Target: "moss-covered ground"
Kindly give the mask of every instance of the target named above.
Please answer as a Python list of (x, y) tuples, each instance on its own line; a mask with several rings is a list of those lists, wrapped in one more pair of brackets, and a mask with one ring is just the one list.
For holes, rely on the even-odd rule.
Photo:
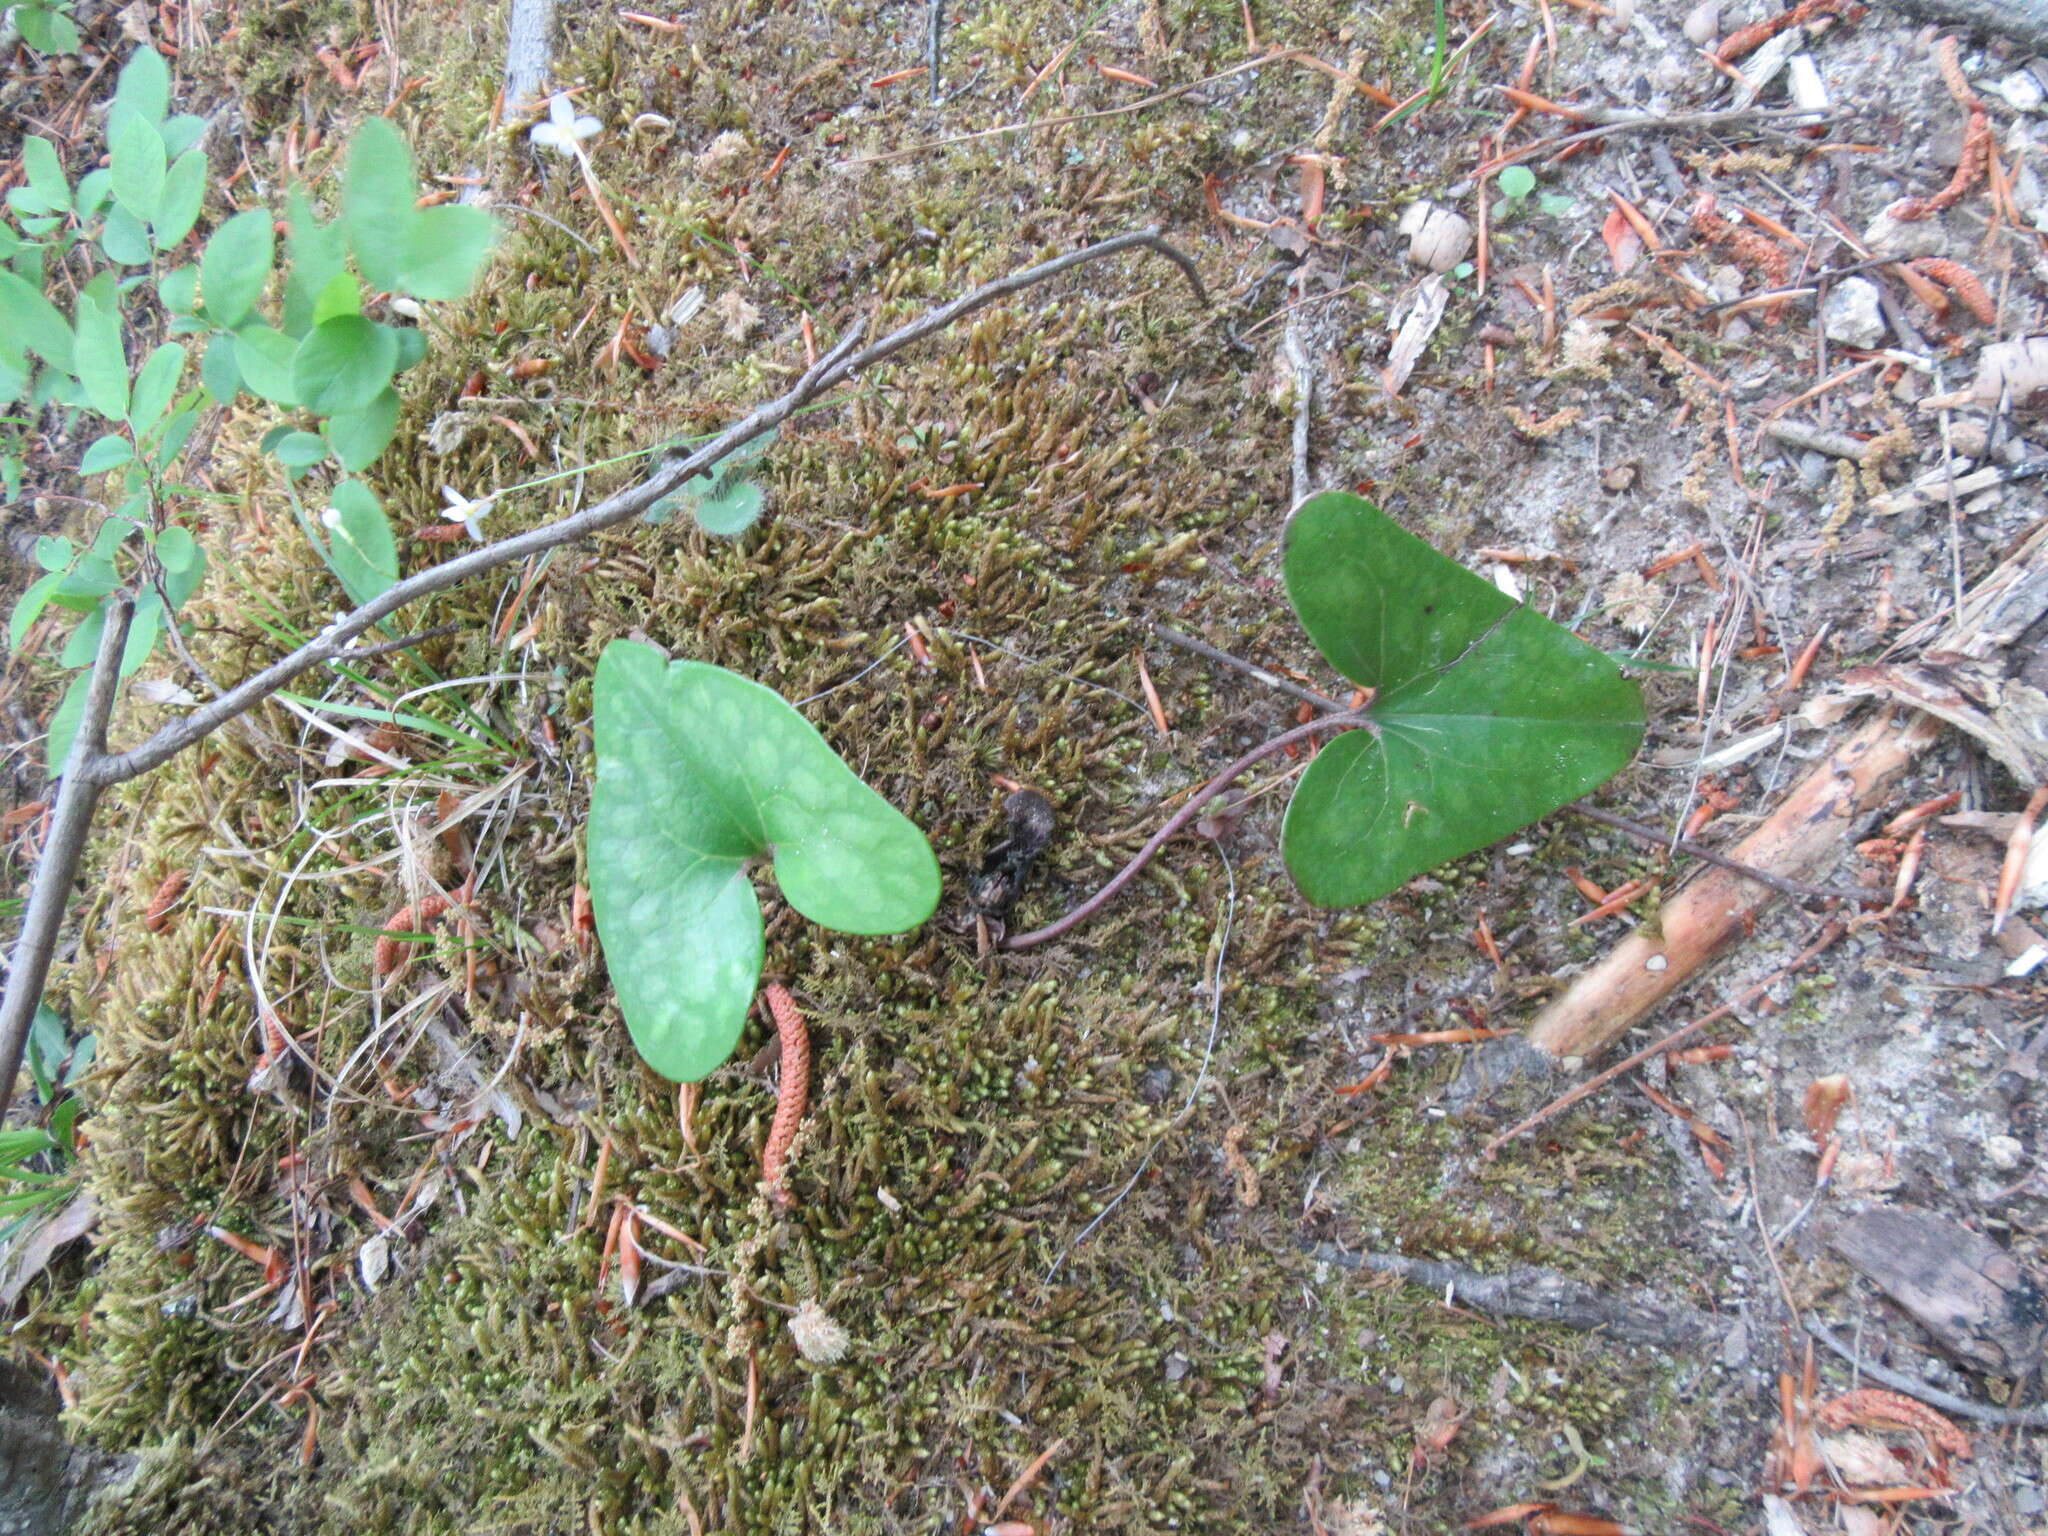
[[(608, 124), (592, 163), (639, 259), (627, 266), (575, 174), (493, 127), (499, 8), (441, 2), (396, 9), (399, 108), (428, 174), (482, 178), (518, 210), (483, 292), (430, 318), (435, 343), (375, 481), (401, 529), (433, 527), (444, 482), (474, 493), (723, 424), (802, 366), (802, 327), (889, 326), (990, 277), (1097, 236), (1155, 221), (1194, 254), (1225, 306), (1205, 313), (1165, 263), (1125, 257), (1007, 300), (788, 426), (761, 468), (770, 515), (739, 541), (640, 524), (425, 604), (407, 623), (453, 631), (306, 686), (330, 702), (405, 705), (435, 726), (380, 731), (376, 765), (273, 706), (109, 802), (79, 954), (58, 990), (101, 1040), (88, 1167), (104, 1212), (92, 1261), (38, 1283), (20, 1336), (68, 1369), (75, 1430), (146, 1455), (135, 1482), (99, 1512), (104, 1531), (942, 1532), (977, 1528), (1023, 1471), (1048, 1458), (1003, 1517), (1065, 1531), (1436, 1530), (1551, 1488), (1654, 1530), (1717, 1495), (1667, 1483), (1650, 1438), (1686, 1438), (1688, 1366), (1566, 1331), (1497, 1323), (1304, 1254), (1329, 1239), (1490, 1267), (1534, 1261), (1601, 1283), (1673, 1279), (1657, 1144), (1579, 1117), (1479, 1168), (1470, 1131), (1432, 1104), (1444, 1070), (1411, 1060), (1380, 1096), (1344, 1098), (1363, 1030), (1458, 1024), (1439, 1003), (1492, 984), (1470, 934), (1482, 906), (1496, 934), (1531, 924), (1584, 841), (1476, 858), (1362, 914), (1316, 915), (1295, 898), (1271, 846), (1279, 795), (1256, 800), (1233, 838), (1178, 846), (1103, 920), (1030, 957), (981, 959), (956, 893), (926, 930), (898, 941), (824, 935), (768, 899), (770, 964), (813, 1017), (815, 1097), (784, 1210), (756, 1190), (773, 1066), (757, 1025), (683, 1125), (675, 1089), (640, 1068), (574, 912), (591, 764), (589, 678), (602, 645), (629, 633), (760, 679), (807, 709), (862, 775), (931, 834), (953, 894), (1000, 831), (1001, 777), (1044, 790), (1062, 829), (1016, 921), (1042, 921), (1091, 888), (1150, 831), (1160, 800), (1293, 719), (1293, 704), (1147, 642), (1143, 621), (1163, 617), (1270, 663), (1311, 665), (1274, 580), (1292, 406), (1234, 333), (1281, 302), (1232, 308), (1269, 257), (1205, 212), (1203, 177), (1269, 175), (1261, 157), (1314, 140), (1333, 104), (1327, 75), (1282, 61), (1134, 114), (1056, 123), (1146, 94), (1096, 72), (1090, 57), (1183, 84), (1249, 57), (1237, 0), (1082, 8), (1030, 0), (957, 7), (945, 68), (968, 94), (935, 110), (917, 82), (861, 88), (921, 58), (922, 5), (710, 3), (671, 32), (569, 6), (555, 76)], [(211, 670), (234, 676), (325, 621), (339, 599), (254, 446), (268, 417), (224, 421), (209, 466), (217, 558), (193, 646)], [(233, 90), (251, 156), (326, 175), (353, 116), (382, 106), (388, 74), (345, 92), (311, 54), (381, 35), (383, 6), (255, 6), (186, 69), (196, 88)], [(1411, 89), (1423, 79), (1429, 7), (1256, 6), (1260, 36)], [(1353, 99), (1329, 143), (1349, 159), (1330, 232), (1381, 230), (1436, 169), (1427, 128), (1380, 159)], [(1378, 487), (1426, 533), (1468, 534), (1497, 483), (1483, 437)], [(429, 871), (445, 882), (477, 870), (478, 928), (438, 932), (400, 977), (371, 978), (371, 941)], [(661, 1297), (629, 1309), (602, 1251), (618, 1196), (684, 1235), (640, 1227)], [(488, 531), (538, 525), (627, 482), (626, 464), (505, 497)], [(785, 1314), (814, 1298), (852, 1338), (836, 1365), (799, 1356)], [(651, 371), (635, 348), (692, 286), (708, 301)], [(450, 1048), (499, 1080), (521, 1124), (451, 1087)], [(294, 1271), (281, 1294), (209, 1228), (277, 1249)], [(173, 869), (193, 878), (164, 932), (144, 930), (146, 895)], [(1029, 117), (1041, 126), (859, 166), (846, 163)], [(1163, 741), (1140, 698), (1140, 645), (1173, 719)], [(1437, 1399), (1462, 1421), (1447, 1446), (1413, 1455)], [(264, 1074), (268, 1015), (309, 1062)], [(1015, 105), (1040, 66), (1080, 35), (1061, 79)], [(404, 1219), (373, 1288), (375, 1209)], [(1532, 939), (1536, 974), (1590, 939)], [(423, 439), (450, 412), (470, 425), (445, 455)], [(408, 540), (409, 566), (450, 547)]]

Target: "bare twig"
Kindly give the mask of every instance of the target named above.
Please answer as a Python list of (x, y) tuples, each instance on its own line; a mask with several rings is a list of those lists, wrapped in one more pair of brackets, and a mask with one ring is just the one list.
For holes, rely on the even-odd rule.
[(1815, 1318), (1808, 1316), (1803, 1321), (1806, 1331), (1857, 1370), (1890, 1388), (1957, 1416), (1994, 1424), (2048, 1429), (2048, 1407), (2012, 1409), (1979, 1403), (1935, 1388), (1916, 1378), (1863, 1359)]
[(1161, 848), (1198, 815), (1203, 808), (1255, 764), (1297, 742), (1325, 731), (1353, 728), (1377, 729), (1366, 713), (1347, 713), (1325, 716), (1274, 737), (1229, 765), (1200, 789), (1177, 811), (1125, 866), (1094, 895), (1046, 927), (1005, 939), (1000, 947), (1013, 951), (1033, 947), (1061, 936), (1090, 918), (1107, 904), (1148, 864)]
[(649, 477), (580, 513), (471, 551), (411, 576), (340, 618), (307, 643), (126, 752), (108, 753), (104, 730), (116, 679), (111, 666), (96, 670), (92, 698), (108, 693), (93, 731), (82, 726), (60, 797), (57, 817), (34, 878), (27, 919), (0, 1006), (0, 1066), (12, 1059), (8, 1086), (40, 995), (68, 890), (76, 875), (92, 810), (100, 790), (148, 772), (273, 696), (303, 672), (351, 652), (351, 642), (390, 615), (436, 592), (626, 522), (735, 450), (772, 430), (826, 391), (999, 300), (1089, 262), (1143, 248), (1165, 257), (1181, 270), (1202, 306), (1209, 301), (1193, 260), (1150, 228), (1106, 239), (991, 281), (860, 347), (862, 328), (854, 327), (783, 395), (759, 407), (685, 457), (665, 460)]
[(31, 1026), (41, 998), (75, 873), (82, 857), (94, 810), (105, 786), (82, 770), (105, 749), (107, 727), (119, 678), (119, 667), (134, 609), (133, 599), (125, 594), (114, 600), (103, 628), (86, 701), (67, 759), (54, 814), (9, 970), (4, 1000), (0, 1000), (0, 1120), (4, 1120)]
[(1343, 713), (1345, 706), (1311, 689), (1304, 687), (1199, 639), (1162, 624), (1154, 623), (1153, 634), (1170, 644), (1211, 661), (1240, 671), (1269, 687), (1292, 696), (1326, 712)]

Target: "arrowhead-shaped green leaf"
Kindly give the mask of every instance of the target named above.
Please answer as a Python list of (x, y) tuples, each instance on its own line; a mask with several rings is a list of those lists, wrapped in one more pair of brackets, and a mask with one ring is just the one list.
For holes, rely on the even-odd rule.
[(665, 659), (653, 646), (621, 640), (606, 646), (594, 681), (598, 775), (590, 816), (588, 857), (592, 902), (611, 977), (634, 1042), (649, 1066), (674, 1081), (699, 1081), (726, 1061), (743, 1027), (763, 960), (762, 919), (746, 866), (770, 856), (783, 894), (795, 909), (825, 927), (857, 934), (888, 934), (913, 929), (931, 915), (939, 898), (939, 870), (926, 839), (911, 822), (860, 781), (811, 725), (773, 691), (714, 665)]
[(1287, 809), (1283, 855), (1302, 893), (1320, 907), (1369, 903), (1427, 869), (1497, 841), (1591, 790), (1628, 764), (1641, 740), (1645, 718), (1639, 692), (1607, 656), (1435, 551), (1357, 496), (1332, 492), (1303, 502), (1286, 531), (1285, 574), (1289, 597), (1305, 629), (1329, 662), (1351, 681), (1377, 690), (1369, 712), (1377, 728), (1349, 732), (1327, 741), (1303, 776)]

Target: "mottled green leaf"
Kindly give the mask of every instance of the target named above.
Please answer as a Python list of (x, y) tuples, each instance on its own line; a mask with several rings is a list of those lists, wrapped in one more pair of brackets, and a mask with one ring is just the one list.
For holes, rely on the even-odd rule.
[(937, 862), (919, 829), (859, 780), (812, 726), (773, 691), (710, 664), (667, 660), (651, 646), (617, 639), (600, 658), (595, 687), (597, 774), (588, 832), (592, 901), (614, 988), (637, 1048), (653, 1069), (675, 1080), (698, 1081), (726, 1060), (744, 1024), (763, 959), (762, 921), (748, 865), (770, 857), (783, 895), (795, 909), (826, 927), (861, 934), (897, 933), (920, 925), (935, 909), (940, 886)]

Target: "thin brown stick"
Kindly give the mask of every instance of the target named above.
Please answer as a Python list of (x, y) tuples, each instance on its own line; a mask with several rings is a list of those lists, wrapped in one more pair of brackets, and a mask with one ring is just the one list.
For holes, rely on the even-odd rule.
[(1623, 832), (1650, 845), (1673, 848), (1689, 856), (1725, 869), (1792, 897), (1859, 902), (1879, 899), (1867, 891), (1821, 886), (1784, 877), (1736, 860), (1694, 840), (1681, 837), (1674, 840), (1652, 827), (1579, 802), (1575, 802), (1565, 808), (1581, 816)]
[[(352, 642), (390, 615), (432, 594), (635, 518), (693, 477), (737, 449), (774, 429), (819, 396), (896, 353), (941, 331), (981, 308), (1086, 263), (1142, 248), (1163, 256), (1179, 267), (1203, 307), (1209, 302), (1194, 261), (1149, 227), (1092, 244), (985, 283), (862, 348), (863, 327), (855, 326), (781, 397), (762, 405), (684, 458), (666, 460), (651, 476), (582, 512), (463, 554), (398, 582), (377, 598), (345, 615), (312, 640), (126, 752), (108, 753), (104, 734), (117, 680), (112, 664), (95, 670), (92, 700), (106, 694), (101, 710), (88, 709), (74, 750), (49, 837), (36, 869), (25, 920), (0, 1006), (0, 1113), (4, 1110), (50, 962), (70, 885), (75, 880), (100, 790), (148, 772), (273, 696), (301, 673), (347, 654)], [(132, 612), (132, 603), (121, 600), (114, 616)]]
[(1803, 1321), (1804, 1330), (1857, 1370), (1889, 1388), (1954, 1415), (1992, 1424), (2048, 1429), (2048, 1407), (2012, 1409), (1983, 1404), (1931, 1387), (1925, 1382), (1872, 1361), (1865, 1360), (1810, 1314)]
[(1313, 690), (1300, 685), (1192, 636), (1156, 622), (1151, 629), (1158, 638), (1201, 657), (1244, 673), (1265, 685), (1331, 713), (1343, 713), (1345, 706)]
[(0, 1000), (0, 1119), (4, 1119), (54, 953), (72, 885), (83, 854), (97, 802), (105, 786), (89, 770), (106, 748), (106, 733), (119, 679), (118, 670), (134, 608), (132, 597), (115, 598), (104, 624), (85, 705), (64, 768), (54, 812), (10, 966), (4, 1000)]
[(1623, 1074), (1675, 1046), (1678, 1042), (1760, 998), (1770, 987), (1801, 968), (1837, 941), (1847, 931), (1843, 925), (1831, 922), (1824, 927), (1819, 937), (1784, 967), (1732, 999), (1601, 1072), (1562, 1095), (1516, 1125), (1492, 1138), (1481, 1150), (1482, 1159), (1491, 1161), (1502, 1147), (1594, 1093)]
[(762, 991), (777, 1028), (781, 1051), (780, 1081), (777, 1106), (763, 1154), (763, 1184), (773, 1199), (786, 1206), (794, 1202), (783, 1185), (789, 1151), (807, 1107), (810, 1061), (810, 1045), (805, 1021), (792, 995), (782, 984), (770, 982)]

